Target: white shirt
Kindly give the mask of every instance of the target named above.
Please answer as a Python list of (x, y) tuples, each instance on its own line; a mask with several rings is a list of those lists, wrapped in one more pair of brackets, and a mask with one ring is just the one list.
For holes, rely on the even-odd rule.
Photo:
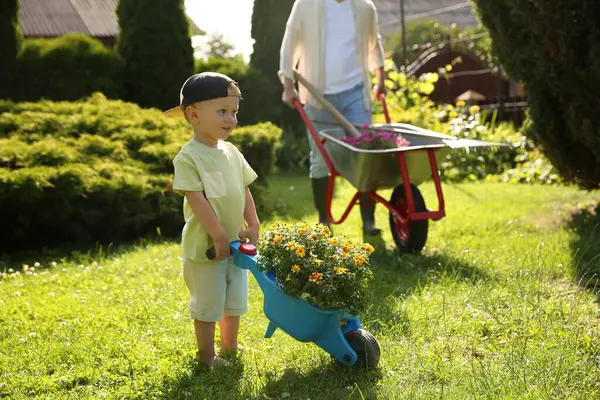
[[(310, 82), (315, 86), (319, 93), (324, 93), (324, 73), (325, 63), (324, 59), (325, 37), (325, 2), (331, 0), (295, 0), (286, 27), (280, 50), (280, 65), (278, 74), (282, 82), (286, 79), (294, 80), (293, 70), (297, 66), (299, 72)], [(366, 109), (372, 110), (372, 103), (369, 71), (384, 66), (383, 48), (378, 30), (376, 7), (371, 0), (343, 0), (350, 3), (354, 11), (354, 27), (357, 33), (356, 38), (359, 57), (363, 71), (362, 75), (364, 83), (363, 94)], [(300, 100), (321, 109), (322, 105), (303, 85), (299, 85)]]
[(335, 94), (352, 88), (363, 80), (362, 65), (358, 56), (354, 12), (350, 1), (325, 0), (325, 8), (324, 79), (324, 94)]

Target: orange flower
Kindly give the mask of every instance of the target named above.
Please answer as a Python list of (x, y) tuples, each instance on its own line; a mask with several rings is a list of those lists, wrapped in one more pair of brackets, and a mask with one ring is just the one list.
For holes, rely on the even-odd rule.
[(350, 252), (348, 251), (354, 250), (354, 246), (351, 241), (345, 240), (342, 244), (342, 250), (345, 252)]
[(315, 272), (311, 274), (309, 278), (309, 281), (313, 282), (316, 284), (320, 284), (323, 274), (318, 272)]
[(295, 273), (296, 272), (300, 271), (301, 269), (301, 267), (297, 265), (294, 265), (291, 267), (291, 271)]
[(366, 258), (361, 254), (355, 254), (354, 257), (354, 263), (358, 265), (366, 264), (367, 262)]
[(374, 251), (375, 250), (373, 246), (368, 243), (364, 243), (362, 247), (362, 249), (368, 253), (368, 254), (372, 254)]

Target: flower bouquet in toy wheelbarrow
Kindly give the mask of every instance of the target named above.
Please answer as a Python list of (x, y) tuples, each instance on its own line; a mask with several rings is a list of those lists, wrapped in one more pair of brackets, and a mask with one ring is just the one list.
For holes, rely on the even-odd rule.
[[(358, 204), (362, 195), (366, 195), (373, 203), (380, 203), (389, 210), (389, 225), (394, 240), (399, 251), (420, 252), (425, 246), (428, 234), (428, 220), (438, 221), (445, 216), (445, 204), (437, 164), (447, 156), (452, 149), (501, 146), (506, 144), (456, 138), (403, 123), (391, 123), (384, 96), (379, 96), (387, 124), (375, 124), (363, 127), (353, 125), (339, 112), (307, 81), (295, 70), (295, 77), (332, 115), (339, 123), (333, 123), (326, 121), (311, 121), (306, 114), (301, 103), (297, 100), (294, 105), (302, 118), (325, 161), (330, 171), (326, 204), (327, 219), (333, 224), (340, 224), (345, 221), (354, 205)], [(334, 219), (331, 214), (331, 206), (336, 176), (343, 177), (358, 190), (339, 219)], [(423, 197), (417, 186), (429, 178), (433, 178), (438, 202), (438, 210), (432, 211), (427, 208)], [(393, 192), (388, 202), (375, 191), (392, 187)], [(317, 132), (313, 123), (325, 123), (339, 126)]]
[(251, 272), (262, 290), (264, 297), (263, 309), (269, 323), (264, 337), (270, 338), (278, 328), (300, 342), (312, 342), (328, 353), (341, 365), (370, 369), (377, 368), (380, 356), (380, 348), (372, 334), (362, 328), (358, 314), (366, 308), (366, 287), (372, 276), (368, 259), (374, 248), (368, 244), (357, 245), (340, 236), (331, 236), (329, 229), (322, 225), (297, 224), (293, 225), (277, 224), (261, 237), (258, 248), (246, 243), (232, 242), (231, 247), (235, 265)]

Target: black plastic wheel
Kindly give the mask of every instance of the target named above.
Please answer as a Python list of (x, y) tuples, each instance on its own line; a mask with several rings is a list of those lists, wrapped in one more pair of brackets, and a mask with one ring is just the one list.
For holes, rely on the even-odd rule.
[(369, 369), (373, 369), (377, 368), (380, 356), (380, 349), (377, 341), (371, 333), (362, 329), (358, 329), (346, 333), (344, 336), (351, 348), (357, 353), (358, 359), (355, 366), (359, 368)]
[[(426, 243), (428, 234), (428, 220), (413, 221), (409, 223), (403, 223), (396, 219), (391, 212), (389, 218), (390, 229), (394, 240), (399, 251), (405, 251), (415, 253), (419, 253), (424, 247)], [(403, 184), (396, 186), (393, 192), (389, 203), (404, 217), (408, 217), (408, 205)], [(416, 212), (426, 212), (427, 210), (422, 194), (417, 187), (411, 184), (411, 190)]]

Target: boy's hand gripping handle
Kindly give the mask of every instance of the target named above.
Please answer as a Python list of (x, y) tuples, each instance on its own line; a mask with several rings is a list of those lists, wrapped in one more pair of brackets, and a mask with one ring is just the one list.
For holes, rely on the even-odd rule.
[[(253, 256), (257, 254), (257, 250), (255, 246), (249, 243), (241, 243), (238, 249), (234, 246), (230, 246), (231, 252), (231, 254), (239, 250), (241, 253)], [(214, 260), (216, 256), (216, 250), (213, 248), (209, 248), (206, 252), (206, 257), (210, 260)]]

